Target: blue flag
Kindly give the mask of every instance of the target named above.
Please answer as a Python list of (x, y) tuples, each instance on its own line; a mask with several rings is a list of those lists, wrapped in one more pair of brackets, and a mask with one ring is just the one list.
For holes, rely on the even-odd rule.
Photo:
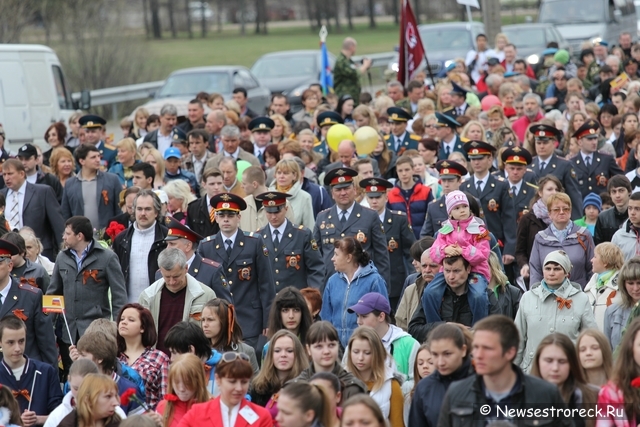
[(333, 92), (333, 82), (331, 66), (330, 66), (326, 44), (325, 42), (321, 42), (321, 70), (320, 83), (322, 87), (322, 91), (324, 95)]

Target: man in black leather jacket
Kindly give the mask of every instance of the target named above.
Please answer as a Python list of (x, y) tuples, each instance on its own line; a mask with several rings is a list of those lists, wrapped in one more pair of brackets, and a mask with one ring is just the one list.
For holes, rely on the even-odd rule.
[(630, 196), (632, 192), (631, 184), (628, 178), (624, 175), (615, 175), (609, 179), (607, 186), (607, 190), (612, 199), (613, 207), (604, 211), (599, 214), (595, 227), (594, 238), (595, 245), (605, 242), (610, 242), (615, 232), (619, 230), (622, 225), (628, 218), (628, 214), (627, 210)]

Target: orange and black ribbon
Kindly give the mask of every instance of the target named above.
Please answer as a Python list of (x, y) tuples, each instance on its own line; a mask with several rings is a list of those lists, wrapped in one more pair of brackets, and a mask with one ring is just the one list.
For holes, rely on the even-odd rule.
[(97, 270), (87, 270), (83, 271), (83, 285), (86, 285), (86, 283), (89, 278), (93, 278), (96, 283), (100, 283), (100, 279), (99, 281), (98, 276), (99, 271)]
[(557, 295), (556, 300), (558, 303), (558, 309), (562, 309), (566, 307), (568, 309), (572, 308), (571, 307), (572, 301), (571, 299), (565, 299), (561, 297), (558, 296)]
[(102, 190), (101, 194), (105, 205), (108, 205), (109, 201), (108, 192), (107, 190)]
[(20, 277), (20, 284), (28, 284), (34, 287), (38, 287), (35, 278), (30, 278)]
[(31, 398), (28, 390), (24, 389), (20, 390), (12, 390), (12, 392), (13, 396), (17, 399), (20, 396), (24, 397), (26, 400), (30, 402)]

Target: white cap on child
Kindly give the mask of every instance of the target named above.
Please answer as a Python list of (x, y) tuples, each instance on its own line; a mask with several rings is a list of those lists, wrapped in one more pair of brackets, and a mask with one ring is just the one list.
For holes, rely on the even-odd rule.
[(459, 205), (463, 205), (470, 206), (466, 195), (462, 191), (456, 190), (446, 195), (446, 206), (447, 214), (450, 215), (452, 210)]

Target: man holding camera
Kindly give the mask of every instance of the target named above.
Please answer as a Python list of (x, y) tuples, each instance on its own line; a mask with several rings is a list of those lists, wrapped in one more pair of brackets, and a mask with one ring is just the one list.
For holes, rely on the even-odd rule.
[(368, 58), (364, 58), (360, 67), (356, 65), (351, 58), (355, 54), (357, 46), (356, 40), (348, 36), (343, 42), (341, 53), (336, 61), (333, 73), (334, 85), (334, 90), (339, 98), (345, 95), (350, 95), (353, 99), (356, 106), (359, 102), (361, 88), (359, 78), (361, 73), (365, 73), (371, 66), (372, 61)]

